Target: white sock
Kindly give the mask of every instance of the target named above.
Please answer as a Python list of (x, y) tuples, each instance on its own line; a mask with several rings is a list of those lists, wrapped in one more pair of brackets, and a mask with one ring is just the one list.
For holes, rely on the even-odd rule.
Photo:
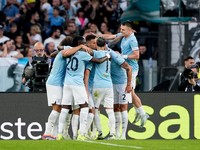
[(139, 113), (139, 111), (137, 107), (133, 104), (132, 104), (135, 109), (136, 113)]
[(127, 111), (123, 111), (122, 113), (121, 111), (122, 121), (122, 135), (121, 133), (122, 137), (126, 138), (126, 134), (128, 123), (128, 112)]
[(56, 120), (57, 120), (60, 113), (56, 111), (52, 110), (48, 118), (48, 123), (47, 121), (46, 129), (44, 133), (44, 135), (51, 135), (51, 132), (53, 127), (56, 122)]
[(58, 123), (59, 117), (58, 117), (53, 127), (52, 134), (50, 134), (54, 137), (57, 137), (58, 133)]
[(138, 110), (141, 116), (144, 115), (145, 115), (145, 110), (144, 112), (143, 106), (142, 106), (138, 108)]
[(86, 131), (87, 133), (90, 128), (94, 117), (94, 114), (92, 113), (88, 113), (87, 122), (86, 129)]
[(101, 126), (100, 115), (98, 113), (98, 109), (95, 109), (95, 114), (94, 119), (95, 117), (95, 122), (98, 132), (98, 134), (101, 134), (102, 132)]
[(88, 112), (89, 111), (88, 107), (83, 107), (85, 108), (81, 108), (80, 111), (80, 124), (79, 131), (79, 135), (84, 135), (84, 134), (86, 131), (87, 120)]
[(114, 112), (115, 118), (115, 132), (117, 137), (121, 136), (120, 135), (120, 127), (122, 123), (121, 112)]
[(110, 130), (110, 135), (113, 135), (115, 130), (115, 118), (113, 109), (106, 109), (107, 114), (109, 119), (109, 124), (108, 122)]
[(93, 119), (93, 125), (92, 134), (95, 138), (96, 136), (97, 129), (95, 121), (95, 116)]
[(64, 130), (64, 134), (67, 135), (69, 134), (68, 131), (70, 125), (71, 119), (72, 114), (70, 114), (68, 113), (65, 124)]
[(79, 120), (79, 115), (73, 114), (72, 121), (72, 126), (73, 136), (77, 137), (78, 130)]
[(64, 129), (64, 127), (66, 120), (69, 110), (69, 109), (62, 108), (61, 111), (59, 119), (59, 125), (58, 134), (61, 134), (62, 136)]

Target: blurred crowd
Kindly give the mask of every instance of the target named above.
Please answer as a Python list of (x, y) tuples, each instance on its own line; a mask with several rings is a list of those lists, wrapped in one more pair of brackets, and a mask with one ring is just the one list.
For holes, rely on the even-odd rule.
[[(76, 36), (74, 35), (87, 36), (91, 32), (98, 34), (114, 34), (118, 32), (118, 28), (120, 23), (120, 18), (124, 10), (127, 8), (128, 4), (127, 0), (3, 0), (2, 2), (0, 14), (0, 57), (13, 57), (20, 58), (27, 57), (31, 58), (34, 54), (33, 47), (36, 42), (43, 42), (45, 47), (45, 54), (48, 58), (52, 52), (56, 50), (60, 42), (67, 36)], [(11, 51), (17, 51), (14, 53)]]

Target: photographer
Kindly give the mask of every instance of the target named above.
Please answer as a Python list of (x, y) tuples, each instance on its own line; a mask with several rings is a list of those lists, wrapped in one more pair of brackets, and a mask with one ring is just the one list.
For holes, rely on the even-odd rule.
[[(190, 69), (188, 68), (192, 65), (194, 65), (194, 58), (190, 56), (189, 56), (185, 58), (184, 61), (185, 66), (184, 71), (188, 69)], [(181, 75), (181, 81), (184, 79), (183, 72)]]
[[(37, 42), (34, 46), (34, 48), (35, 56), (27, 62), (27, 64), (24, 69), (22, 83), (25, 84), (30, 78), (29, 85), (30, 91), (34, 91), (34, 87), (37, 82), (44, 82), (42, 87), (45, 87), (45, 83), (48, 76), (48, 74), (52, 64), (51, 61), (51, 59), (47, 58), (44, 54), (44, 47), (42, 43), (41, 42)], [(33, 75), (29, 77), (30, 76), (26, 75), (26, 70), (28, 66), (32, 66), (32, 69), (29, 69), (31, 70), (27, 72), (29, 72), (33, 71)], [(48, 68), (44, 68), (44, 67), (48, 65)], [(34, 79), (34, 83), (33, 81)]]
[(197, 65), (193, 65), (188, 68), (190, 69), (186, 69), (182, 74), (184, 78), (181, 82), (179, 86), (178, 87), (178, 91), (186, 91), (184, 92), (191, 91), (200, 91), (200, 79), (198, 78), (199, 70), (199, 66)]

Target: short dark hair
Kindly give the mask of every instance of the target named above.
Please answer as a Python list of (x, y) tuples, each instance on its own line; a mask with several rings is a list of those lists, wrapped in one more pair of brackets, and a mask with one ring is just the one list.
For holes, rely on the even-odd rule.
[(73, 47), (79, 46), (78, 45), (80, 40), (81, 41), (85, 39), (81, 36), (77, 36), (73, 39), (72, 46)]
[(15, 37), (15, 39), (20, 36), (21, 37), (23, 36), (21, 34), (17, 34)]
[(105, 46), (106, 42), (106, 39), (103, 37), (101, 36), (97, 38), (97, 46), (101, 47)]
[(52, 34), (58, 30), (60, 30), (60, 33), (62, 31), (60, 27), (54, 26), (52, 26), (51, 36), (54, 35)]
[(60, 12), (60, 8), (56, 6), (56, 7), (53, 8), (53, 10), (56, 10)]
[(132, 22), (128, 20), (127, 21), (122, 23), (121, 25), (126, 26), (127, 26), (133, 29), (133, 22)]
[(52, 26), (52, 32), (57, 32), (55, 31), (60, 30), (61, 32), (61, 28), (56, 26)]
[(74, 24), (75, 26), (75, 23), (73, 22), (66, 22), (64, 25), (64, 30), (67, 30), (70, 25), (70, 24)]
[(86, 42), (90, 41), (91, 40), (96, 38), (96, 36), (94, 35), (87, 35), (86, 38)]
[(193, 57), (189, 56), (185, 58), (184, 61), (188, 61), (190, 59), (195, 59)]

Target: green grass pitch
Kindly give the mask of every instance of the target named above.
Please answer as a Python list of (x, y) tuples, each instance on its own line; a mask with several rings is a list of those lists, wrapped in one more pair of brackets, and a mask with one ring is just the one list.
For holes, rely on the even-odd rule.
[(1, 140), (0, 143), (0, 150), (132, 150), (130, 149), (137, 150), (188, 150), (200, 150), (200, 140), (111, 140), (105, 141), (107, 140), (96, 141), (98, 140), (92, 141), (77, 141), (69, 140), (55, 141), (35, 140)]

